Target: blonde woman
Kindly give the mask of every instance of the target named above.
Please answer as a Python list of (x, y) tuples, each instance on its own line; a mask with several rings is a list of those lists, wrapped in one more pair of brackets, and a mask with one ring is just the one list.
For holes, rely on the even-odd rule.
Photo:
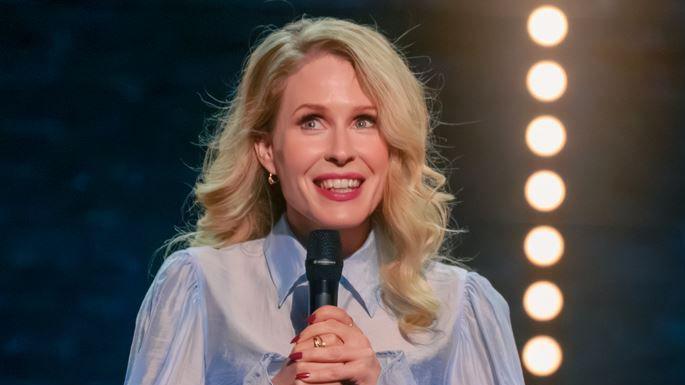
[[(143, 301), (137, 320), (125, 384), (343, 384), (523, 384), (522, 373), (510, 324), (507, 304), (483, 276), (439, 262), (438, 252), (445, 236), (450, 195), (442, 190), (446, 178), (428, 165), (430, 119), (424, 87), (392, 44), (372, 28), (333, 18), (302, 19), (270, 33), (250, 54), (237, 89), (208, 148), (202, 173), (193, 192), (202, 211), (195, 229), (173, 240), (189, 246), (167, 257)], [(345, 260), (337, 307), (324, 306), (308, 317), (307, 283), (304, 275), (305, 241), (310, 231), (323, 228), (339, 230)]]

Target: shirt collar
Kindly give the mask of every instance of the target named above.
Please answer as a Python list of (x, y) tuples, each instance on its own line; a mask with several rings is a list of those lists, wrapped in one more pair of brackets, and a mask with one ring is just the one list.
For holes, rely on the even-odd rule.
[[(264, 251), (269, 272), (278, 294), (278, 308), (282, 306), (286, 299), (294, 290), (299, 285), (307, 282), (304, 264), (306, 257), (306, 249), (297, 239), (290, 228), (284, 214), (273, 228), (265, 240)], [(351, 293), (354, 298), (364, 307), (369, 316), (373, 316), (380, 302), (379, 291), (379, 278), (378, 253), (375, 233), (373, 229), (362, 246), (344, 261), (343, 270), (340, 284)]]

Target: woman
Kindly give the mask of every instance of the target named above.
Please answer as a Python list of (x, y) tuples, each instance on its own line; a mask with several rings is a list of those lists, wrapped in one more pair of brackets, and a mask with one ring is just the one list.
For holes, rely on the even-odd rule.
[[(523, 384), (522, 374), (511, 329), (507, 304), (485, 278), (464, 269), (439, 263), (437, 254), (447, 230), (449, 195), (442, 190), (446, 178), (428, 165), (430, 121), (424, 88), (391, 43), (373, 29), (340, 19), (303, 19), (271, 33), (252, 52), (229, 108), (224, 112), (218, 132), (210, 142), (202, 173), (194, 192), (202, 211), (195, 230), (174, 240), (192, 246), (175, 253), (165, 260), (144, 300), (139, 313), (126, 376), (126, 384), (302, 384), (306, 383), (407, 384)], [(338, 306), (324, 306), (308, 317), (303, 245), (309, 231), (322, 228), (340, 230), (344, 263)]]

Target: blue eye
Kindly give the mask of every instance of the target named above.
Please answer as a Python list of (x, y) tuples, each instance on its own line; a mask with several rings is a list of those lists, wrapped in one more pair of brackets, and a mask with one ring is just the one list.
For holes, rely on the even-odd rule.
[(369, 128), (374, 127), (376, 123), (375, 118), (367, 115), (363, 115), (365, 116), (360, 116), (355, 122), (355, 127), (358, 128)]
[(302, 129), (309, 130), (313, 130), (320, 129), (321, 127), (320, 121), (320, 117), (316, 115), (307, 115), (300, 119), (299, 124)]

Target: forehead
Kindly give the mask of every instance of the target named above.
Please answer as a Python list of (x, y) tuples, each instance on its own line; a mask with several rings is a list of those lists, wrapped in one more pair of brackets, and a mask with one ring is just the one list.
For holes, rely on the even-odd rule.
[(286, 112), (295, 108), (302, 104), (327, 104), (345, 106), (357, 106), (361, 105), (368, 106), (375, 105), (362, 89), (353, 66), (347, 59), (341, 56), (325, 52), (317, 52), (306, 55), (296, 71), (286, 78), (281, 102), (283, 111)]

